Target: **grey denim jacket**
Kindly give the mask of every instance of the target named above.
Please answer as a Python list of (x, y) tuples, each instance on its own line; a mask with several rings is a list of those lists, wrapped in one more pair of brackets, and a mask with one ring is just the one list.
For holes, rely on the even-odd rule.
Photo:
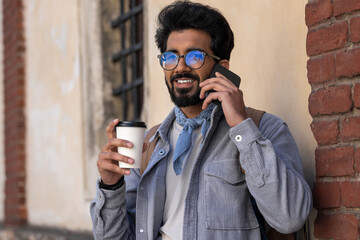
[[(310, 188), (303, 177), (301, 160), (294, 140), (286, 124), (280, 119), (268, 113), (264, 113), (258, 128), (251, 119), (247, 119), (231, 129), (228, 125), (221, 109), (216, 107), (212, 114), (211, 124), (198, 156), (195, 167), (191, 176), (190, 185), (185, 202), (185, 210), (183, 226), (183, 239), (241, 239), (248, 240), (261, 238), (258, 224), (249, 198), (250, 194), (254, 197), (260, 210), (268, 224), (280, 232), (287, 233), (293, 232), (301, 228), (306, 220), (312, 207), (312, 197)], [(127, 239), (150, 240), (161, 239), (159, 232), (162, 222), (166, 192), (165, 181), (167, 165), (166, 159), (170, 149), (167, 134), (175, 117), (173, 110), (161, 125), (157, 131), (160, 137), (147, 168), (141, 177), (139, 169), (132, 170), (131, 174), (125, 177), (125, 184), (120, 188), (114, 191), (101, 189), (97, 186), (96, 196), (90, 207), (90, 211), (93, 223), (93, 231), (95, 239)], [(242, 172), (242, 167), (246, 174)]]

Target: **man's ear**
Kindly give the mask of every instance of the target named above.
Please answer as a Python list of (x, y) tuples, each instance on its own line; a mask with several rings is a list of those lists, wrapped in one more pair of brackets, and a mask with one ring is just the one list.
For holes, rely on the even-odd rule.
[(226, 69), (230, 69), (229, 68), (230, 65), (228, 60), (224, 59), (222, 60), (220, 60), (219, 64), (226, 68)]

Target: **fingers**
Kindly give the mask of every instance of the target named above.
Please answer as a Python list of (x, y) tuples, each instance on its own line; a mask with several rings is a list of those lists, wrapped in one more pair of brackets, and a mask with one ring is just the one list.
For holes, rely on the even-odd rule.
[(238, 87), (233, 84), (235, 83), (233, 83), (223, 75), (220, 73), (216, 72), (216, 77), (207, 79), (205, 81), (201, 82), (199, 86), (201, 87), (200, 97), (201, 99), (205, 98), (205, 93), (211, 90), (213, 90), (217, 92), (221, 92), (232, 91), (238, 90)]
[(217, 83), (229, 88), (237, 88), (233, 82), (227, 78), (222, 74), (218, 72), (216, 72), (215, 75), (217, 77), (214, 77), (207, 79), (204, 81), (200, 83), (200, 87), (202, 87), (210, 83)]
[(132, 148), (134, 144), (129, 141), (121, 139), (113, 138), (107, 140), (109, 141), (101, 148), (102, 152), (116, 152), (117, 147), (121, 147)]
[[(243, 92), (228, 79), (223, 75), (217, 72), (216, 77), (208, 79), (200, 83), (201, 90), (200, 94), (200, 98), (204, 99), (202, 107), (203, 110), (206, 109), (213, 100), (217, 100), (221, 102), (221, 104), (224, 114), (229, 126), (233, 127), (243, 120), (247, 118), (245, 110), (245, 106), (243, 96)], [(213, 89), (209, 94), (205, 99), (205, 93)]]
[(112, 182), (111, 180), (114, 175), (118, 177), (120, 175), (130, 175), (130, 169), (124, 169), (119, 167), (119, 162), (122, 162), (132, 164), (134, 163), (134, 159), (131, 158), (118, 153), (116, 148), (121, 147), (132, 148), (134, 144), (129, 141), (122, 139), (116, 138), (116, 134), (115, 129), (116, 125), (120, 122), (117, 118), (111, 122), (109, 124), (106, 129), (107, 139), (108, 137), (108, 142), (102, 147), (101, 152), (98, 156), (97, 166), (101, 175), (102, 179), (106, 179)]
[(98, 168), (100, 173), (106, 171), (117, 173), (124, 175), (126, 175), (130, 174), (130, 170), (121, 168), (119, 166), (119, 162), (125, 162), (123, 163), (133, 164), (135, 160), (131, 158), (120, 154), (119, 153), (110, 151), (111, 152), (103, 152), (99, 153), (97, 162)]
[[(228, 79), (223, 75), (220, 73), (216, 72), (216, 77), (208, 79), (200, 83), (201, 90), (200, 93), (200, 98), (203, 99), (205, 98), (203, 105), (203, 109), (206, 109), (211, 102), (211, 101), (216, 100), (220, 101), (221, 102), (224, 100), (236, 97), (241, 93), (240, 89), (236, 86)], [(212, 93), (211, 91), (208, 96), (206, 98), (206, 92), (210, 92), (212, 89)]]
[[(108, 173), (106, 172), (116, 173), (122, 175), (128, 175), (132, 172), (128, 169), (124, 169), (119, 167), (118, 164), (113, 163), (115, 162), (105, 160), (101, 158), (99, 158), (97, 162), (97, 164), (100, 174), (102, 175), (104, 175), (100, 173)], [(101, 178), (104, 179), (104, 177)]]
[(100, 160), (110, 161), (117, 164), (117, 163), (121, 161), (122, 162), (132, 164), (134, 163), (134, 159), (131, 158), (120, 154), (115, 152), (100, 152), (98, 156)]
[(121, 147), (132, 148), (133, 144), (129, 141), (120, 139), (112, 138), (113, 139), (109, 139), (107, 143), (102, 147), (101, 151), (102, 152), (98, 154), (99, 160), (109, 161), (118, 164), (119, 161), (132, 164), (134, 163), (134, 159), (131, 158), (117, 153), (117, 147)]
[(107, 126), (106, 130), (107, 134), (107, 138), (109, 139), (111, 138), (115, 138), (116, 136), (115, 130), (115, 126), (120, 122), (119, 119), (115, 119)]
[(222, 102), (221, 97), (221, 95), (217, 92), (212, 92), (204, 99), (203, 103), (202, 108), (204, 111), (209, 105), (212, 101), (216, 100), (220, 102)]

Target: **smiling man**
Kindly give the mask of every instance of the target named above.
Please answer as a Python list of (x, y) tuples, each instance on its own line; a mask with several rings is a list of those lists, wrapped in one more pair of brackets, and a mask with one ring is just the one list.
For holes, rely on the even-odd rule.
[[(133, 159), (114, 152), (117, 146), (132, 148), (132, 143), (124, 140), (115, 138), (114, 129), (119, 120), (115, 120), (109, 124), (107, 129), (108, 143), (103, 147), (98, 160), (98, 167), (101, 178), (97, 185), (97, 196), (91, 204), (91, 213), (94, 229), (94, 238), (100, 239), (261, 239), (261, 229), (255, 213), (257, 207), (267, 223), (273, 228), (282, 233), (291, 233), (301, 228), (309, 214), (312, 203), (311, 191), (303, 177), (301, 162), (296, 145), (286, 124), (276, 116), (245, 107), (242, 91), (223, 75), (217, 72), (214, 78), (210, 76), (215, 63), (229, 68), (230, 54), (234, 45), (233, 34), (227, 21), (219, 11), (208, 6), (187, 1), (178, 1), (164, 8), (159, 15), (156, 42), (161, 53), (158, 56), (160, 65), (164, 70), (165, 82), (175, 107), (157, 129), (152, 139), (156, 145), (148, 165), (143, 174), (137, 169), (123, 169), (118, 166), (119, 161), (133, 163)], [(213, 104), (214, 99), (220, 104)]]
[[(186, 107), (193, 109), (198, 109), (195, 113), (196, 115), (188, 116), (191, 118), (196, 116), (201, 110), (202, 101), (200, 98), (200, 80), (203, 81), (210, 77), (209, 74), (216, 61), (220, 58), (208, 53), (212, 53), (211, 46), (211, 38), (207, 32), (193, 29), (187, 29), (185, 30), (175, 31), (170, 34), (168, 38), (166, 52), (159, 55), (160, 63), (165, 71), (165, 81), (169, 91), (171, 98), (175, 105), (181, 108), (184, 107), (183, 111), (186, 111)], [(186, 60), (196, 66), (190, 67), (186, 64)], [(208, 56), (207, 62), (204, 60)]]

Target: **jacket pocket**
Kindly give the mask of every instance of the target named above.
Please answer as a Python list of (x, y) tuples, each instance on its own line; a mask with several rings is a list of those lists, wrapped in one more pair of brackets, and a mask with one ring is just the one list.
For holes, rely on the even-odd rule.
[(233, 230), (244, 230), (257, 228), (258, 224), (253, 210), (251, 205), (250, 198), (245, 179), (245, 175), (241, 171), (239, 161), (238, 159), (227, 159), (216, 162), (209, 163), (204, 166), (205, 176), (205, 193), (206, 215), (206, 225), (208, 229)]

